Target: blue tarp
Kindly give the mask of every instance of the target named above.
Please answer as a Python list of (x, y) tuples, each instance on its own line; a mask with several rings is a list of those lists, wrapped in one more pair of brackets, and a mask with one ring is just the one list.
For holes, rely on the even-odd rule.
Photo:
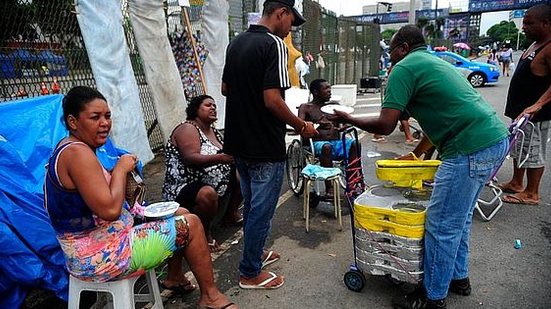
[(8, 79), (9, 78), (15, 78), (16, 76), (14, 60), (6, 55), (0, 53), (0, 78)]
[(51, 50), (45, 50), (37, 55), (37, 59), (41, 62), (46, 63), (48, 68), (48, 76), (65, 76), (68, 74), (68, 70), (66, 62), (65, 57), (58, 55), (54, 54)]
[[(61, 95), (49, 95), (0, 104), (0, 247), (2, 251), (0, 258), (0, 308), (19, 308), (30, 288), (41, 288), (54, 291), (58, 297), (67, 300), (68, 286), (68, 276), (62, 251), (56, 239), (55, 234), (43, 205), (43, 187), (46, 163), (54, 147), (67, 133), (62, 121)], [(98, 157), (104, 166), (110, 170), (123, 150), (116, 149), (110, 141), (97, 151)]]

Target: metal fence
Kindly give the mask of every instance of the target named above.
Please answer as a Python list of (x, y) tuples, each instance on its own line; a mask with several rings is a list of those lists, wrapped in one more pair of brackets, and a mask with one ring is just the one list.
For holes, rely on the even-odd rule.
[[(86, 48), (77, 21), (73, 0), (32, 1), (28, 0), (1, 0), (0, 8), (0, 102), (55, 93), (64, 93), (74, 86), (79, 85), (96, 86), (87, 55)], [(308, 22), (293, 33), (295, 45), (305, 56), (311, 54), (310, 74), (306, 76), (307, 83), (316, 78), (325, 78), (333, 84), (351, 83), (360, 85), (361, 77), (377, 75), (380, 54), (378, 25), (337, 17), (312, 0), (303, 0), (303, 10)], [(143, 70), (142, 62), (137, 49), (128, 15), (128, 0), (122, 0), (123, 20), (130, 58), (138, 85), (145, 123), (151, 148), (156, 152), (162, 149), (163, 139), (157, 120), (155, 110)], [(247, 27), (247, 13), (259, 10), (254, 0), (230, 0), (230, 38)], [(180, 11), (173, 9), (176, 1), (168, 1), (166, 6), (168, 33), (183, 31), (183, 22)], [(200, 25), (201, 11), (204, 0), (194, 0), (189, 14), (194, 34), (200, 39)]]
[(310, 64), (310, 74), (306, 76), (307, 82), (317, 78), (323, 78), (334, 84), (356, 84), (360, 86), (361, 77), (378, 76), (378, 66), (381, 50), (379, 45), (380, 37), (379, 25), (371, 23), (357, 21), (343, 17), (337, 18), (333, 13), (326, 10), (317, 3), (311, 0), (303, 0), (304, 15), (308, 22), (301, 28), (301, 36), (303, 56), (312, 55), (313, 60)]
[[(65, 93), (73, 87), (79, 85), (95, 87), (96, 83), (91, 68), (84, 43), (77, 20), (73, 0), (28, 1), (16, 0), (1, 0), (0, 8), (0, 103), (30, 97), (60, 93)], [(140, 93), (140, 98), (151, 148), (154, 152), (161, 150), (163, 145), (163, 138), (157, 123), (155, 111), (143, 71), (142, 63), (135, 45), (133, 35), (127, 13), (127, 3), (125, 0), (122, 4), (125, 31), (132, 64)]]

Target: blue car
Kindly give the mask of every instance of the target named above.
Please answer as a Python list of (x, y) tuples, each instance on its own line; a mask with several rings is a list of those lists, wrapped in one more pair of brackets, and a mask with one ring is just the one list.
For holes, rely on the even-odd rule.
[(500, 74), (499, 67), (494, 65), (476, 61), (472, 61), (459, 55), (455, 53), (444, 51), (438, 51), (433, 53), (440, 58), (450, 63), (462, 71), (467, 78), (470, 84), (474, 87), (479, 87), (489, 83), (497, 82), (499, 78)]

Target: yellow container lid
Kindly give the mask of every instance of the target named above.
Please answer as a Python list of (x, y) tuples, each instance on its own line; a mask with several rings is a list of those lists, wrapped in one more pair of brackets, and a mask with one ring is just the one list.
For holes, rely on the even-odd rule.
[(388, 181), (392, 182), (395, 186), (402, 187), (410, 187), (418, 189), (422, 189), (422, 181), (433, 179), (437, 169), (441, 162), (442, 161), (437, 160), (379, 160), (376, 163), (376, 175), (379, 180)]

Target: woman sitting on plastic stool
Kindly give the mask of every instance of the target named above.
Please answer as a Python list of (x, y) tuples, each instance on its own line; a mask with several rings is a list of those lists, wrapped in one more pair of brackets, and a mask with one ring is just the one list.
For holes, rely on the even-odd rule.
[[(119, 280), (140, 275), (168, 259), (168, 273), (166, 283), (178, 284), (185, 278), (182, 272), (182, 258), (186, 259), (198, 282), (201, 292), (199, 308), (216, 307), (237, 308), (215, 286), (213, 277), (212, 264), (202, 226), (198, 218), (181, 208), (172, 217), (135, 226), (130, 210), (134, 205), (129, 206), (125, 199), (125, 193), (127, 174), (134, 169), (138, 160), (136, 156), (131, 154), (122, 155), (110, 173), (102, 167), (96, 156), (95, 150), (106, 143), (112, 124), (111, 113), (104, 96), (96, 90), (88, 87), (79, 86), (71, 89), (63, 100), (63, 118), (70, 135), (59, 142), (48, 163), (45, 184), (45, 206), (65, 256), (68, 269), (71, 275), (81, 280), (101, 282)], [(159, 248), (154, 251), (146, 249), (153, 247)]]

